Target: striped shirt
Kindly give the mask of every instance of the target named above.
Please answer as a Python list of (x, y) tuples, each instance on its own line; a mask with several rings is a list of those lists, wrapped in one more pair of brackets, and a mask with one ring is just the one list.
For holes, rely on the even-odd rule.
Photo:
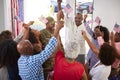
[[(89, 51), (88, 51), (86, 59), (89, 64), (89, 69), (91, 69), (99, 60), (97, 56), (95, 54), (90, 48)], [(93, 38), (93, 36), (94, 32), (92, 30), (89, 25), (88, 26), (86, 22), (85, 24), (84, 24), (87, 31), (91, 37), (92, 42), (99, 50), (99, 45), (98, 40)]]

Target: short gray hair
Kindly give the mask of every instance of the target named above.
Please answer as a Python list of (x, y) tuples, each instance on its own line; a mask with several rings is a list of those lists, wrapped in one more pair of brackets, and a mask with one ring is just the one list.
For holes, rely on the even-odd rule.
[(74, 41), (69, 41), (71, 42), (66, 42), (65, 45), (65, 57), (68, 58), (73, 59), (77, 58), (78, 55), (80, 51), (80, 48), (78, 43)]

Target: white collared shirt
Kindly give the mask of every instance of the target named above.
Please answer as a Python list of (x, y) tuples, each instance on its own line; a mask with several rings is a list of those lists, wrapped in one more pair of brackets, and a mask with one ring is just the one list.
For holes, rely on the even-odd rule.
[(74, 41), (76, 41), (79, 45), (80, 43), (79, 48), (80, 46), (80, 50), (79, 54), (85, 54), (86, 53), (85, 48), (85, 40), (82, 35), (81, 30), (82, 30), (86, 31), (84, 25), (83, 24), (77, 27), (75, 23), (75, 20), (71, 19), (65, 19), (65, 25), (66, 23), (65, 27), (66, 25), (65, 30), (65, 43), (67, 40), (67, 42), (71, 40)]

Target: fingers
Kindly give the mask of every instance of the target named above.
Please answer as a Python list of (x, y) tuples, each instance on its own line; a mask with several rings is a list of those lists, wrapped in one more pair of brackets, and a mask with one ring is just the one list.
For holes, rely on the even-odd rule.
[(85, 34), (85, 31), (83, 30), (81, 30), (82, 35)]
[(56, 26), (56, 30), (60, 31), (59, 30), (64, 27), (64, 21), (58, 21)]
[(64, 19), (64, 15), (62, 11), (63, 10), (60, 10), (57, 15), (57, 19), (58, 21), (62, 19)]
[(63, 1), (61, 0), (57, 0), (58, 3), (61, 3)]
[(86, 36), (86, 32), (83, 30), (81, 30), (81, 33), (84, 38)]
[(65, 26), (64, 25), (64, 21), (60, 20), (62, 21), (58, 21), (57, 24), (58, 25), (61, 27)]
[(87, 13), (85, 16), (84, 14), (84, 19), (88, 18), (87, 17)]
[(33, 25), (34, 21), (30, 21), (28, 24), (28, 26)]
[(32, 25), (33, 25), (34, 21), (30, 21), (28, 24), (24, 23), (23, 22), (23, 26), (25, 29), (29, 29), (29, 26)]

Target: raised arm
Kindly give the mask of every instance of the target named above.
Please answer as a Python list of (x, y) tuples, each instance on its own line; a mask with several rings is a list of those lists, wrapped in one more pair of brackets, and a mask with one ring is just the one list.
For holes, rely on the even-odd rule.
[(57, 0), (58, 6), (58, 11), (62, 10), (61, 9), (61, 6), (62, 0)]
[(87, 15), (84, 15), (84, 21), (83, 19), (84, 23), (84, 26), (86, 30), (89, 34), (92, 38), (94, 33), (95, 32), (93, 32), (88, 23), (90, 21), (86, 21), (87, 17)]
[(99, 52), (99, 51), (96, 47), (90, 40), (86, 35), (85, 31), (82, 31), (82, 34), (84, 38), (87, 42), (92, 51), (98, 56)]
[(59, 11), (57, 15), (57, 23), (56, 28), (54, 32), (54, 37), (58, 38), (60, 29), (63, 27), (64, 27), (64, 21), (60, 20), (62, 19), (62, 11)]
[[(40, 65), (41, 64), (47, 60), (53, 52), (57, 46), (57, 40), (59, 36), (59, 32), (64, 25), (64, 22), (62, 21), (60, 21), (59, 17), (60, 17), (58, 13), (57, 18), (57, 23), (56, 28), (54, 32), (53, 36), (49, 41), (47, 45), (46, 45), (44, 50), (41, 52), (40, 53), (40, 54), (36, 55), (35, 54), (36, 58), (31, 59), (35, 61), (39, 61)], [(35, 62), (37, 63), (39, 62)], [(38, 57), (38, 55), (39, 55), (39, 56)]]
[[(21, 41), (23, 38), (24, 40), (26, 35), (26, 37), (30, 35), (28, 35), (29, 31), (29, 26), (33, 24), (34, 22), (35, 21), (30, 21), (28, 24), (24, 23), (23, 24), (24, 29), (23, 27), (22, 31), (23, 32), (20, 32), (18, 36), (15, 38), (14, 37), (14, 41), (18, 42), (17, 43)], [(24, 35), (24, 39), (23, 37)]]
[[(115, 54), (118, 59), (120, 59), (119, 51), (117, 47), (117, 44), (120, 45), (118, 44), (120, 43), (115, 43), (115, 37), (113, 31), (112, 31), (110, 35), (111, 43), (112, 46), (116, 49), (117, 53), (118, 54)], [(115, 46), (115, 44), (116, 44), (116, 45)]]
[(115, 43), (114, 38), (115, 40), (114, 35), (114, 33), (112, 31), (110, 35), (111, 44), (114, 48), (115, 47)]
[(25, 30), (24, 29), (24, 34), (22, 40), (25, 40), (29, 38), (29, 30), (31, 29), (28, 27), (34, 23), (34, 21), (31, 21), (27, 24), (23, 23), (23, 26)]

